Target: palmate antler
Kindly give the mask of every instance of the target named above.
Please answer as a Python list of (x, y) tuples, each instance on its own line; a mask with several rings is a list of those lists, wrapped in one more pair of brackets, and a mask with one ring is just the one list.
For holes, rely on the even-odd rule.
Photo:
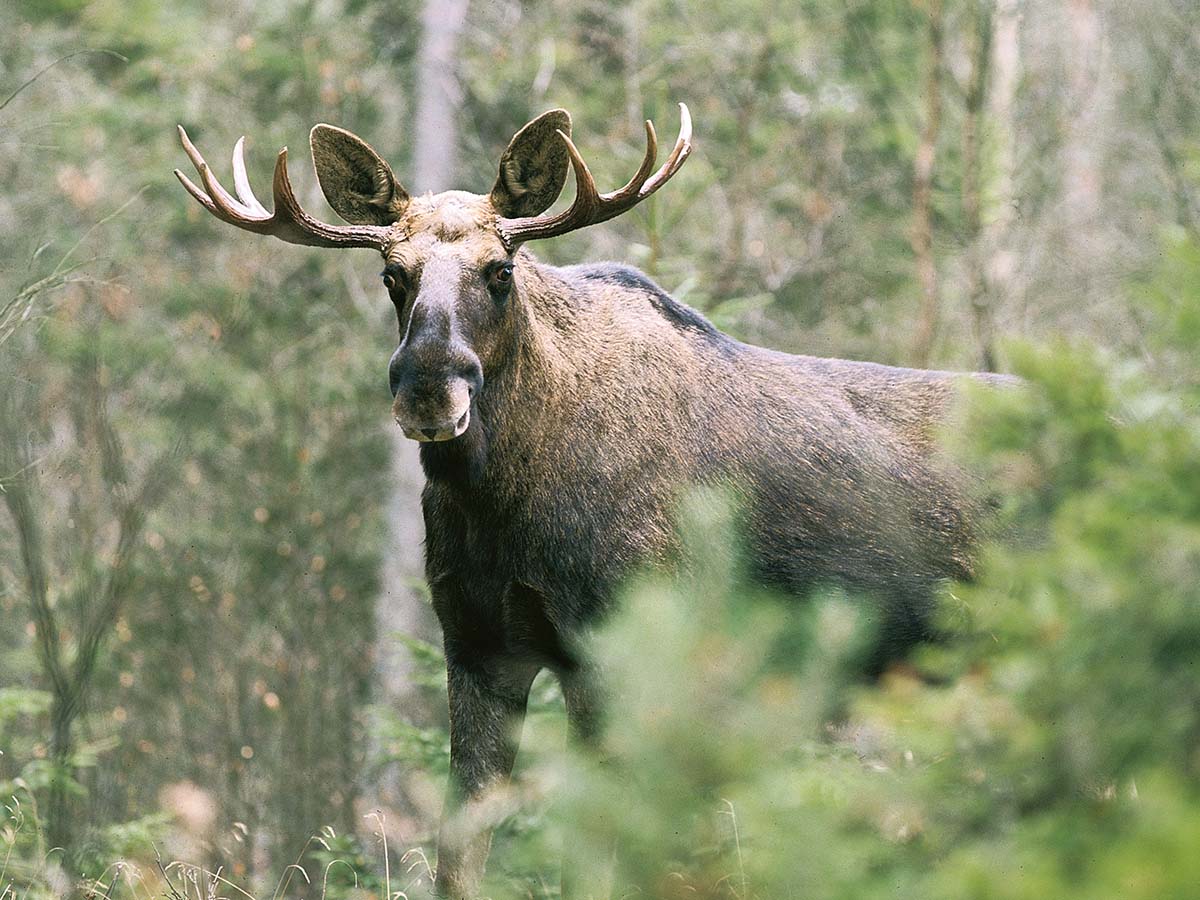
[(224, 222), (254, 233), (272, 235), (292, 244), (332, 248), (365, 248), (382, 249), (389, 231), (388, 226), (368, 225), (335, 226), (317, 220), (304, 211), (295, 197), (287, 172), (287, 148), (281, 149), (277, 158), (273, 181), (274, 212), (269, 212), (257, 199), (250, 187), (244, 160), (244, 136), (236, 142), (233, 154), (234, 181), (237, 197), (230, 195), (219, 183), (183, 128), (179, 126), (178, 130), (182, 146), (196, 168), (205, 189), (198, 187), (176, 168), (175, 174), (187, 191), (211, 213)]
[(652, 194), (676, 174), (692, 150), (691, 140), (692, 124), (687, 106), (680, 102), (681, 124), (678, 138), (665, 164), (651, 175), (657, 156), (657, 139), (651, 120), (646, 120), (647, 149), (639, 170), (626, 185), (615, 191), (602, 194), (598, 192), (595, 181), (581, 155), (569, 136), (561, 130), (557, 132), (565, 142), (576, 177), (576, 198), (568, 209), (555, 215), (543, 215), (519, 218), (500, 218), (497, 222), (497, 231), (510, 249), (526, 241), (553, 237), (613, 218), (628, 210)]

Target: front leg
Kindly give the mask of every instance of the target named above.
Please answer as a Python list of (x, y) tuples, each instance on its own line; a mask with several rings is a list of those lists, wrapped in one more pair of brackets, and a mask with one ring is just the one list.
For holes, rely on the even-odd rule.
[(511, 775), (531, 685), (538, 670), (536, 665), (499, 657), (463, 660), (459, 652), (447, 652), (447, 664), (451, 751), (449, 784), (439, 837), (435, 889), (438, 896), (459, 900), (473, 900), (478, 897), (497, 811), (489, 807)]

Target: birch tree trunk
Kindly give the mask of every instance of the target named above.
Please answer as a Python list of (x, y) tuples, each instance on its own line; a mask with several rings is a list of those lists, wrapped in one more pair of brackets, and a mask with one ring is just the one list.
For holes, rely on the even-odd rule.
[(418, 57), (418, 98), (415, 118), (414, 187), (418, 192), (429, 191), (437, 192), (452, 188), (457, 169), (458, 134), (457, 121), (463, 98), (457, 75), (457, 58), (459, 37), (466, 18), (468, 0), (426, 0), (422, 17), (422, 41)]
[(985, 366), (989, 355), (995, 355), (991, 336), (996, 329), (997, 318), (1016, 308), (1018, 254), (1013, 246), (1017, 196), (1017, 165), (1015, 107), (1021, 66), (1020, 29), (1020, 0), (999, 0), (995, 9), (991, 61), (990, 115), (996, 172), (991, 192), (995, 204), (982, 226), (981, 246), (988, 307), (984, 313), (990, 334), (980, 334), (979, 343)]
[(1104, 44), (1101, 18), (1093, 0), (1071, 0), (1065, 5), (1068, 90), (1064, 110), (1065, 138), (1062, 151), (1063, 191), (1061, 238), (1065, 244), (1067, 269), (1062, 275), (1064, 282), (1072, 287), (1076, 302), (1092, 305), (1092, 301), (1102, 298), (1106, 285), (1100, 274), (1108, 271), (1107, 228), (1102, 219), (1102, 166), (1106, 140), (1106, 117), (1109, 86), (1105, 83), (1107, 50)]
[(964, 116), (962, 130), (962, 201), (964, 228), (966, 286), (981, 366), (985, 371), (995, 371), (996, 363), (993, 341), (992, 300), (985, 275), (985, 248), (983, 244), (982, 117), (989, 84), (994, 11), (992, 2), (976, 2), (972, 7), (968, 38), (970, 66), (964, 97)]
[(927, 8), (927, 61), (923, 92), (923, 117), (914, 161), (913, 212), (910, 240), (915, 259), (920, 296), (917, 326), (913, 352), (913, 364), (924, 368), (929, 362), (937, 330), (939, 313), (939, 290), (937, 269), (933, 249), (933, 220), (932, 199), (938, 137), (940, 130), (942, 105), (941, 86), (943, 63), (943, 13), (941, 0), (929, 0)]
[[(419, 501), (424, 482), (416, 442), (405, 439), (398, 428), (392, 428), (392, 490), (387, 506), (389, 546), (382, 572), (382, 588), (376, 608), (377, 639), (375, 685), (376, 703), (417, 721), (443, 712), (419, 709), (413, 683), (414, 666), (410, 654), (395, 637), (400, 633), (439, 643), (437, 625), (419, 586), (423, 578), (423, 521)], [(422, 15), (422, 37), (417, 59), (417, 102), (414, 117), (413, 177), (407, 180), (414, 192), (439, 191), (453, 187), (457, 171), (458, 115), (463, 99), (457, 76), (459, 37), (466, 18), (467, 0), (426, 0)], [(380, 807), (410, 815), (425, 812), (413, 809), (408, 799), (404, 775), (393, 767), (373, 789)]]

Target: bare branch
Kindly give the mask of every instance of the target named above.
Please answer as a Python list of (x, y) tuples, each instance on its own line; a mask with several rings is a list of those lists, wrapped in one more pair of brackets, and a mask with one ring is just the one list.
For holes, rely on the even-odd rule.
[(85, 48), (67, 54), (55, 60), (44, 67), (13, 91), (0, 105), (1, 111), (22, 92), (33, 84), (46, 72), (63, 62), (80, 55), (93, 54), (108, 55), (127, 63), (129, 62), (128, 58), (115, 51), (101, 48), (97, 49)]
[(5, 502), (16, 529), (34, 624), (39, 656), (57, 694), (64, 694), (69, 688), (62, 661), (58, 624), (48, 597), (48, 578), (43, 537), (37, 511), (30, 497), (30, 462), (26, 460), (19, 478), (13, 478), (4, 494)]

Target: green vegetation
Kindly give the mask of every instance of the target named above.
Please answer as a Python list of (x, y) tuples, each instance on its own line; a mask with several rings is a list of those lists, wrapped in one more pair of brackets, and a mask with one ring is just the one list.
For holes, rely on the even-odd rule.
[[(867, 686), (845, 664), (870, 626), (857, 598), (825, 592), (797, 610), (742, 583), (735, 534), (719, 497), (697, 497), (683, 518), (696, 566), (676, 580), (642, 579), (597, 644), (614, 683), (614, 714), (601, 763), (567, 750), (556, 684), (539, 680), (516, 781), (492, 855), (490, 897), (556, 897), (561, 845), (602, 858), (615, 841), (617, 890), (664, 898), (1181, 898), (1195, 895), (1200, 824), (1200, 236), (1196, 194), (1200, 156), (1197, 26), (1185, 5), (999, 2), (630, 4), (472, 3), (451, 62), (461, 91), (448, 101), (460, 153), (449, 180), (482, 191), (512, 130), (545, 107), (565, 106), (602, 188), (623, 180), (639, 157), (643, 113), (671, 135), (675, 100), (689, 102), (699, 148), (678, 179), (635, 214), (537, 248), (550, 261), (627, 259), (742, 338), (788, 350), (958, 369), (993, 365), (1026, 378), (1020, 390), (970, 398), (946, 443), (984, 479), (999, 508), (978, 582), (946, 588), (941, 621), (950, 638)], [(307, 207), (324, 209), (301, 148), (309, 126), (327, 120), (364, 134), (404, 177), (422, 153), (417, 94), (425, 76), (420, 4), (17, 1), (0, 14), (0, 522), (0, 900), (61, 896), (97, 885), (109, 897), (205, 893), (212, 872), (257, 896), (376, 896), (425, 890), (445, 772), (444, 686), (436, 633), (419, 600), (412, 501), (418, 479), (391, 440), (384, 375), (396, 328), (370, 256), (288, 248), (223, 229), (185, 196), (169, 173), (184, 162), (173, 128), (182, 121), (216, 167), (244, 132), (252, 181), (265, 186), (275, 149), (291, 144), (294, 180)]]

